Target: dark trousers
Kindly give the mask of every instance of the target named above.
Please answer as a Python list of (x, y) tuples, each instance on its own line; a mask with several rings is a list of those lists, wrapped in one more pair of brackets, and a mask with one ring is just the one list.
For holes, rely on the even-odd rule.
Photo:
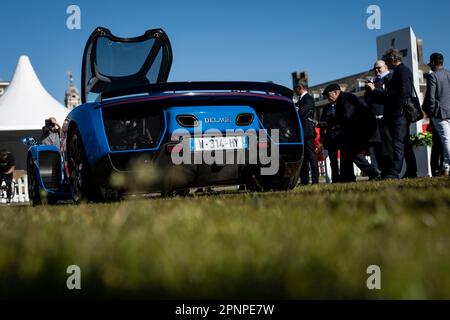
[(361, 170), (363, 172), (371, 178), (372, 178), (378, 175), (377, 168), (373, 164), (369, 163), (361, 151), (363, 147), (362, 143), (348, 139), (343, 139), (343, 140), (340, 146), (341, 153), (340, 162), (340, 173), (342, 182), (352, 182), (356, 181), (356, 177), (354, 173), (353, 163), (355, 163)]
[(412, 178), (417, 177), (417, 165), (414, 151), (411, 142), (409, 138), (409, 122), (408, 124), (408, 133), (405, 142), (405, 152), (406, 172), (404, 176), (405, 177)]
[(400, 174), (402, 169), (405, 156), (405, 144), (406, 140), (409, 136), (409, 123), (403, 115), (393, 115), (389, 120), (389, 130), (392, 138), (393, 160), (388, 172), (387, 177), (396, 179), (400, 178)]
[(317, 184), (319, 181), (319, 172), (317, 156), (315, 151), (314, 138), (313, 136), (306, 136), (304, 143), (304, 158), (300, 174), (301, 184), (305, 185), (309, 185), (309, 173), (311, 169), (311, 178), (312, 184)]
[(371, 163), (376, 167), (374, 168), (380, 169), (381, 164), (379, 155), (380, 151), (379, 152), (380, 147), (380, 143), (372, 143), (367, 150), (371, 159)]
[(381, 141), (376, 143), (373, 143), (369, 149), (370, 154), (372, 162), (383, 174), (387, 174), (392, 164), (393, 153), (392, 148), (392, 140), (389, 128), (384, 118), (380, 118), (382, 119), (377, 119), (378, 127), (380, 135)]
[[(432, 125), (432, 144), (431, 153), (430, 164), (433, 177), (434, 176), (438, 176), (443, 170), (444, 159), (443, 148), (441, 140), (438, 133), (434, 128)], [(430, 123), (432, 123), (431, 120)]]
[(327, 147), (328, 156), (330, 161), (332, 183), (339, 183), (340, 181), (340, 172), (339, 168), (338, 155), (339, 149), (337, 145), (333, 144), (329, 144)]

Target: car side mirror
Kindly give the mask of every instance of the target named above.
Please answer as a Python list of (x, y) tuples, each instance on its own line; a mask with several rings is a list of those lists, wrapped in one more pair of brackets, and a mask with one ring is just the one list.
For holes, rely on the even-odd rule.
[(22, 145), (23, 144), (28, 147), (30, 147), (34, 145), (37, 145), (38, 144), (37, 140), (33, 137), (25, 137), (21, 138)]

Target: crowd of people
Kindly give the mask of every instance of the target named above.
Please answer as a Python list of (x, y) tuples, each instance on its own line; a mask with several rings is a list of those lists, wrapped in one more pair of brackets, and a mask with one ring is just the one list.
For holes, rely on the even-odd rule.
[[(311, 173), (311, 182), (317, 185), (319, 178), (317, 152), (323, 149), (327, 151), (330, 161), (332, 183), (356, 181), (354, 164), (371, 180), (410, 178), (417, 177), (417, 166), (409, 131), (411, 122), (407, 116), (406, 109), (413, 104), (413, 99), (418, 97), (415, 91), (412, 71), (403, 63), (401, 51), (391, 49), (386, 52), (381, 60), (376, 61), (374, 65), (375, 79), (366, 81), (364, 98), (360, 99), (352, 93), (343, 91), (338, 84), (329, 84), (321, 94), (330, 102), (323, 108), (319, 122), (315, 116), (315, 103), (313, 98), (308, 92), (308, 85), (303, 79), (296, 82), (295, 91), (299, 98), (296, 105), (304, 131), (304, 160), (301, 170), (301, 184), (309, 184), (309, 173)], [(422, 107), (423, 113), (429, 118), (433, 133), (433, 146), (431, 163), (433, 174), (449, 175), (450, 158), (450, 72), (444, 68), (444, 56), (439, 53), (432, 53), (429, 64), (431, 71), (427, 79), (427, 90)], [(318, 147), (314, 144), (316, 128), (320, 128), (320, 142)], [(402, 175), (404, 161), (406, 165), (406, 173)], [(368, 162), (366, 155), (371, 156)]]

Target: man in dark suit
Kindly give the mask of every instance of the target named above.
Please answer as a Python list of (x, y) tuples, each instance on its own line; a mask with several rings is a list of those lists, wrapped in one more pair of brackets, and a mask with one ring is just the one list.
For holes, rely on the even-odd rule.
[(308, 92), (308, 86), (306, 81), (301, 79), (298, 80), (294, 89), (299, 98), (298, 102), (296, 104), (296, 108), (299, 114), (304, 133), (304, 160), (301, 169), (300, 178), (303, 185), (309, 184), (309, 172), (311, 169), (311, 180), (312, 184), (318, 184), (319, 180), (319, 175), (318, 162), (314, 144), (315, 136), (315, 128), (314, 124), (315, 114), (315, 104), (314, 99)]
[[(403, 110), (405, 105), (412, 96), (413, 88), (413, 76), (411, 70), (402, 63), (402, 55), (397, 49), (390, 49), (385, 54), (383, 58), (389, 68), (393, 70), (392, 80), (387, 83), (387, 97), (389, 101), (389, 108), (385, 109), (385, 115), (392, 138), (393, 160), (386, 176), (389, 179), (399, 179), (405, 158), (405, 150), (406, 144), (409, 144), (409, 123), (404, 115)], [(414, 171), (417, 171), (414, 154), (409, 148), (408, 167), (409, 175), (414, 176)]]
[[(375, 159), (378, 167), (385, 176), (387, 174), (392, 162), (392, 139), (384, 115), (386, 108), (389, 108), (388, 101), (386, 98), (386, 90), (388, 83), (392, 78), (392, 74), (383, 60), (377, 60), (374, 65), (374, 69), (376, 76), (373, 82), (367, 81), (366, 84), (366, 89), (364, 97), (365, 101), (373, 112), (377, 120), (378, 129), (380, 136), (380, 142), (373, 145), (372, 147)], [(375, 162), (373, 158), (372, 160), (373, 164)]]
[(354, 162), (364, 173), (368, 175), (370, 180), (381, 178), (381, 172), (372, 164), (367, 161), (362, 152), (368, 145), (377, 129), (376, 118), (366, 105), (362, 104), (356, 96), (351, 93), (343, 92), (338, 84), (331, 84), (325, 88), (323, 95), (327, 98), (329, 102), (336, 105), (336, 117), (330, 125), (340, 125), (341, 130), (339, 142), (340, 156), (340, 177), (342, 182), (351, 182), (356, 181), (353, 168)]
[(427, 80), (427, 91), (424, 103), (424, 110), (430, 118), (441, 140), (443, 149), (444, 159), (443, 168), (444, 166), (444, 174), (449, 176), (450, 166), (450, 72), (444, 68), (444, 58), (442, 54), (438, 53), (433, 53), (430, 57), (430, 61), (429, 65), (433, 72), (429, 76)]

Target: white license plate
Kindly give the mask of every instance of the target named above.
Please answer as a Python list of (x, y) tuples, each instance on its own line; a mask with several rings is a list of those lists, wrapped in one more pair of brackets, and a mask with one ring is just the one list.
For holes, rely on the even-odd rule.
[(191, 151), (202, 151), (223, 150), (234, 150), (245, 149), (247, 146), (246, 137), (242, 136), (229, 136), (225, 137), (215, 137), (193, 138), (191, 140)]

